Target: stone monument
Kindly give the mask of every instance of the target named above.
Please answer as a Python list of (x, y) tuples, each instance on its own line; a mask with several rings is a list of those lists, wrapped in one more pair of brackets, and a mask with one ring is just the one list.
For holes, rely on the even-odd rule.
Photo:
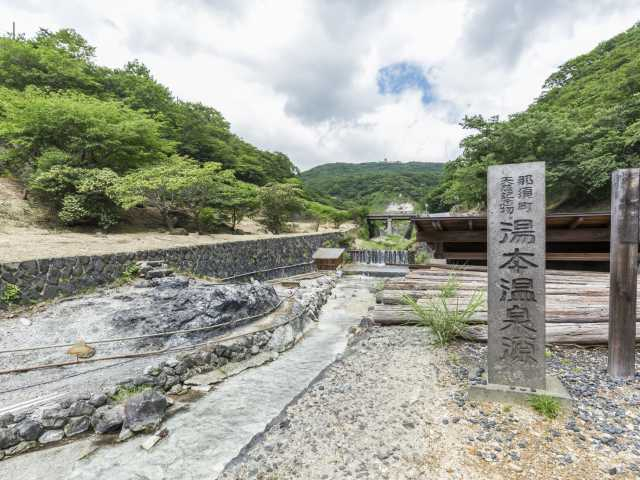
[(545, 372), (545, 254), (546, 247), (545, 228), (545, 162), (526, 163), (491, 166), (488, 171), (487, 239), (488, 247), (487, 263), (488, 267), (488, 352), (487, 385), (475, 386), (470, 389), (470, 396), (479, 399), (519, 401), (527, 399), (532, 392), (550, 394), (568, 402), (569, 397), (556, 379), (549, 382)]

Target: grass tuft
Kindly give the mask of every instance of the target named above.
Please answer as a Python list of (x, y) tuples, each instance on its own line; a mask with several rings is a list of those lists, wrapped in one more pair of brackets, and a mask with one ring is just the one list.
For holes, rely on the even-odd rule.
[(140, 393), (152, 387), (148, 385), (141, 385), (139, 386), (120, 386), (114, 395), (110, 396), (113, 402), (120, 403), (135, 395)]
[(7, 305), (18, 303), (21, 297), (22, 292), (20, 288), (16, 285), (12, 283), (7, 283), (4, 288), (0, 297), (0, 303)]
[(403, 303), (410, 306), (418, 317), (418, 323), (431, 329), (435, 336), (435, 343), (439, 346), (445, 346), (457, 337), (464, 337), (469, 327), (469, 321), (472, 316), (484, 303), (484, 294), (479, 291), (474, 292), (464, 306), (460, 304), (460, 299), (456, 297), (455, 302), (451, 301), (457, 296), (458, 282), (455, 276), (451, 275), (436, 297), (427, 305), (419, 305), (416, 300), (406, 295), (402, 297)]
[(534, 395), (529, 398), (529, 403), (534, 410), (549, 419), (553, 419), (557, 418), (561, 410), (561, 406), (559, 401), (548, 395)]

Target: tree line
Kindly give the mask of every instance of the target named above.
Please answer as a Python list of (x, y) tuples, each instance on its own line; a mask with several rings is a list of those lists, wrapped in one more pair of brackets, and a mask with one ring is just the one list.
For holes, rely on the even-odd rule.
[[(66, 225), (86, 224), (109, 228), (120, 222), (126, 210), (139, 206), (153, 207), (159, 211), (167, 228), (172, 228), (184, 218), (195, 224), (199, 230), (208, 230), (224, 222), (234, 229), (244, 216), (258, 214), (270, 231), (280, 233), (294, 213), (332, 208), (310, 200), (303, 192), (297, 169), (285, 154), (258, 149), (231, 132), (229, 124), (218, 110), (200, 103), (176, 99), (168, 88), (156, 81), (147, 67), (135, 59), (121, 68), (109, 68), (95, 64), (95, 48), (71, 28), (53, 32), (42, 29), (33, 38), (0, 36), (0, 173), (10, 174), (22, 182), (29, 194), (50, 208), (59, 221)], [(347, 215), (334, 209), (320, 215)]]
[(461, 125), (472, 133), (461, 142), (463, 153), (455, 160), (446, 165), (443, 183), (431, 194), (430, 203), (444, 210), (455, 206), (465, 209), (484, 209), (486, 205), (486, 172), (489, 165), (535, 161), (546, 161), (548, 204), (554, 209), (599, 208), (608, 210), (610, 194), (610, 173), (616, 169), (640, 166), (640, 24), (636, 25), (628, 30), (602, 43), (589, 53), (577, 57), (564, 64), (546, 80), (540, 95), (525, 112), (514, 114), (504, 121), (496, 117), (467, 116)]

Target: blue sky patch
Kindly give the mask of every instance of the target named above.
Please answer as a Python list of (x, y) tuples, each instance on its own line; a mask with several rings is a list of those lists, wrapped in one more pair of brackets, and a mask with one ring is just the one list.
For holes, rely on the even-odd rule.
[(434, 100), (430, 83), (425, 76), (422, 68), (414, 63), (406, 62), (399, 62), (382, 67), (379, 69), (377, 77), (378, 92), (384, 95), (392, 94), (396, 95), (410, 89), (418, 89), (422, 94), (422, 103), (427, 105)]

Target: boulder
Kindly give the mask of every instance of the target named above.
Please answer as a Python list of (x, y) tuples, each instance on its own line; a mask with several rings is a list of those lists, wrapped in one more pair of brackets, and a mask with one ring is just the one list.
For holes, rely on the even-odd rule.
[(13, 428), (0, 428), (0, 449), (5, 449), (13, 446), (19, 443), (20, 441), (17, 431)]
[(74, 436), (87, 431), (91, 425), (91, 420), (89, 416), (81, 416), (79, 417), (71, 417), (68, 421), (64, 428), (65, 435), (68, 437)]
[(29, 419), (25, 419), (17, 425), (16, 429), (19, 436), (21, 440), (26, 441), (33, 441), (39, 438), (43, 431), (44, 430), (41, 424), (33, 420)]
[(135, 432), (155, 429), (160, 423), (167, 409), (168, 405), (166, 397), (158, 391), (153, 389), (149, 389), (128, 399), (124, 404), (125, 427)]
[(63, 439), (65, 435), (63, 430), (47, 430), (39, 437), (38, 441), (42, 444), (46, 444), (55, 442), (59, 441)]
[(112, 406), (106, 405), (97, 409), (91, 419), (91, 422), (95, 431), (100, 434), (115, 432), (121, 427), (124, 421), (124, 405), (116, 405)]

